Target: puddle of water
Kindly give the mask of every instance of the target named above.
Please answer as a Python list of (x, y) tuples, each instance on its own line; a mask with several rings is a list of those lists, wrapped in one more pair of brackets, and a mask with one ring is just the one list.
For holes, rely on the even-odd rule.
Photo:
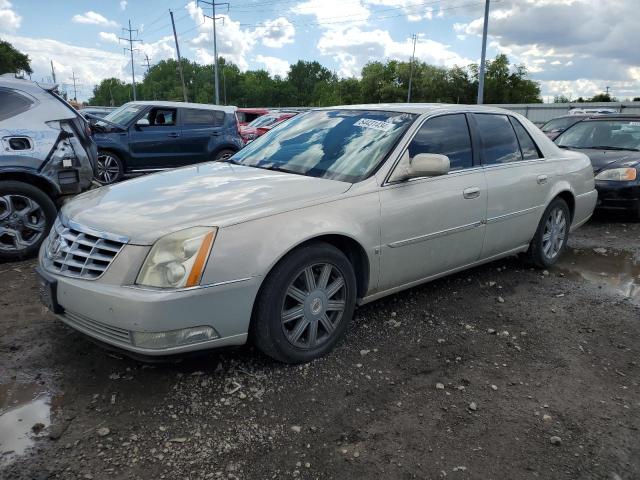
[(34, 444), (38, 434), (32, 431), (33, 426), (38, 423), (44, 424), (44, 428), (49, 427), (50, 423), (51, 396), (43, 386), (33, 383), (11, 383), (7, 384), (0, 384), (0, 467), (9, 464)]
[(594, 284), (601, 286), (604, 290), (622, 295), (630, 299), (634, 303), (640, 305), (640, 261), (628, 252), (607, 249), (604, 253), (588, 249), (581, 250), (575, 249), (567, 249), (556, 266), (560, 270), (564, 272), (569, 278), (586, 280)]

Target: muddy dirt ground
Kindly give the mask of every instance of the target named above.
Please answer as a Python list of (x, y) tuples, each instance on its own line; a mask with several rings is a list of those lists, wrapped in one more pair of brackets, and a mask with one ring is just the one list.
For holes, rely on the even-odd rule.
[(331, 479), (639, 479), (640, 469), (640, 224), (618, 219), (613, 223), (597, 218), (574, 235), (563, 263), (547, 272), (532, 269), (517, 258), (506, 259), (360, 307), (345, 340), (327, 357), (304, 366), (282, 366), (248, 348), (191, 358), (175, 364), (145, 364), (110, 354), (61, 324), (38, 303), (33, 261), (0, 265), (0, 479), (263, 479), (272, 478)]

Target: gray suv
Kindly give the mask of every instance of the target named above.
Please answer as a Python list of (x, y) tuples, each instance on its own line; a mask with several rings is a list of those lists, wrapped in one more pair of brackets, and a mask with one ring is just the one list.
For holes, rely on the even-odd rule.
[(56, 94), (56, 86), (45, 86), (9, 75), (0, 76), (0, 261), (14, 260), (35, 255), (54, 222), (57, 214), (57, 208), (65, 195), (77, 194), (90, 187), (97, 158), (97, 147), (92, 139), (88, 123), (75, 109)]

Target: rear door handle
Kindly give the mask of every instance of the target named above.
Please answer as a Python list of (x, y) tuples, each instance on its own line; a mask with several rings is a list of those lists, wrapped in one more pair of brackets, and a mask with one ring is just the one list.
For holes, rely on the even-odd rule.
[(547, 183), (548, 177), (547, 175), (542, 174), (537, 177), (537, 183), (539, 184), (543, 184)]
[(480, 196), (480, 188), (478, 187), (470, 187), (464, 190), (463, 191), (463, 195), (465, 199), (471, 199), (476, 198)]

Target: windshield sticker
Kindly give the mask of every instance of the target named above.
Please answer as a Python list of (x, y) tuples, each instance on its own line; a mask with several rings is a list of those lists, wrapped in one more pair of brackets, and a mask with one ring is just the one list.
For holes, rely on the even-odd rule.
[(387, 132), (394, 128), (394, 124), (389, 122), (362, 118), (357, 121), (354, 125), (360, 127), (373, 129), (386, 132)]
[(629, 124), (627, 125), (634, 126), (640, 126), (640, 122), (629, 122)]

